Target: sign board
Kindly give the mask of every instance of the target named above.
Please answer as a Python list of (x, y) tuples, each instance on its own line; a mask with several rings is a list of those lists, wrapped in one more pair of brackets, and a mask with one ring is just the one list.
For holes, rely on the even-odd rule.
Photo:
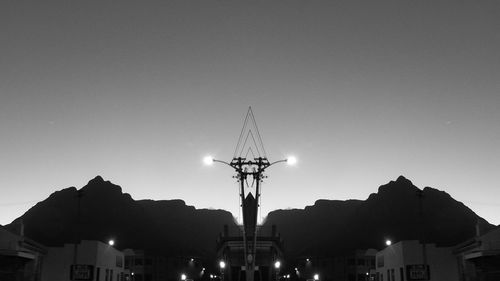
[(407, 279), (412, 281), (415, 280), (429, 280), (430, 278), (430, 273), (429, 266), (427, 265), (421, 264), (417, 264), (415, 265), (407, 265), (406, 268), (407, 275)]
[[(241, 266), (241, 270), (244, 271), (246, 271), (246, 266)], [(259, 266), (254, 266), (254, 270), (257, 271), (259, 270)]]
[(94, 267), (91, 265), (72, 264), (74, 265), (71, 265), (70, 274), (70, 279), (73, 280), (93, 280), (93, 271)]

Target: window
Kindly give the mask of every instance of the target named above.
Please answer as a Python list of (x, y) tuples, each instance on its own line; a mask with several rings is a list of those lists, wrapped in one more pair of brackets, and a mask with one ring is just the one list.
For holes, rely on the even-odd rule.
[(113, 270), (110, 270), (110, 281), (113, 281)]
[(393, 269), (391, 269), (391, 280), (394, 281), (395, 281), (395, 270)]
[(100, 281), (100, 269), (98, 266), (96, 269), (96, 275), (95, 279), (96, 281)]
[(377, 259), (377, 268), (384, 267), (384, 256), (382, 255), (380, 256), (378, 256)]
[(123, 266), (123, 256), (116, 256), (116, 266), (120, 268), (124, 267)]
[(109, 281), (109, 269), (106, 269), (105, 272), (105, 281)]
[(400, 267), (400, 281), (404, 281), (404, 271), (402, 267)]

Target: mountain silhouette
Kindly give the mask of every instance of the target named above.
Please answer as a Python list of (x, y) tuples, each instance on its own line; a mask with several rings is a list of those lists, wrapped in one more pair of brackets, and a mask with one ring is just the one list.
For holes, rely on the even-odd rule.
[[(280, 210), (273, 211), (268, 215), (265, 224), (276, 224), (286, 244), (285, 251), (289, 257), (294, 258), (301, 256), (331, 256), (333, 252), (341, 254), (354, 249), (383, 248), (386, 238), (395, 241), (414, 239), (423, 240), (427, 243), (435, 243), (442, 246), (453, 246), (474, 236), (476, 223), (481, 222), (488, 228), (493, 227), (463, 204), (455, 200), (448, 194), (426, 186), (422, 191), (401, 175), (396, 181), (392, 181), (385, 185), (380, 186), (377, 193), (370, 195), (367, 200), (349, 200), (345, 201), (331, 200), (317, 200), (313, 206), (308, 206), (304, 209)], [(419, 192), (422, 196), (419, 202)]]
[[(16, 224), (21, 218), (25, 226), (25, 235), (43, 244), (50, 246), (55, 246), (74, 241), (79, 238), (84, 239), (93, 239), (103, 241), (113, 238), (116, 242), (115, 246), (122, 249), (127, 248), (143, 249), (169, 256), (182, 256), (182, 255), (211, 257), (215, 255), (215, 241), (225, 224), (234, 225), (233, 216), (228, 211), (220, 210), (196, 209), (191, 206), (187, 206), (183, 200), (164, 200), (160, 201), (146, 200), (133, 200), (129, 194), (123, 193), (121, 187), (104, 180), (99, 175), (78, 191), (73, 187), (67, 188), (52, 194), (45, 200), (35, 205), (22, 216), (14, 221), (11, 225)], [(78, 219), (78, 192), (82, 194), (80, 201), (80, 219)]]
[[(67, 188), (52, 194), (45, 200), (37, 204), (13, 222), (11, 226), (22, 220), (25, 226), (25, 235), (47, 246), (55, 246), (81, 239), (94, 239), (104, 241), (112, 238), (116, 240), (116, 247), (121, 249), (126, 248), (145, 249), (167, 256), (197, 256), (209, 259), (215, 258), (215, 241), (226, 225), (235, 227), (234, 217), (229, 212), (222, 210), (195, 209), (181, 200), (134, 200), (118, 186), (98, 176), (78, 191), (75, 187)], [(295, 258), (301, 256), (335, 256), (354, 249), (382, 248), (386, 238), (395, 241), (423, 238), (427, 243), (436, 243), (443, 246), (455, 245), (474, 236), (476, 223), (480, 222), (490, 228), (493, 227), (463, 204), (455, 200), (445, 192), (428, 187), (421, 190), (401, 175), (397, 180), (379, 187), (378, 192), (370, 195), (367, 200), (319, 200), (304, 209), (276, 210), (269, 214), (263, 226), (276, 224), (285, 244), (285, 252), (288, 258)], [(78, 193), (82, 194), (80, 201), (80, 215), (78, 215)], [(417, 195), (420, 191), (421, 201)]]

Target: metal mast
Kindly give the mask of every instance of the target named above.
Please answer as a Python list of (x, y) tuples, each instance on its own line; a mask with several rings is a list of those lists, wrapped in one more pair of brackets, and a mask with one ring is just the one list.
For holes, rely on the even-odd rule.
[[(261, 188), (266, 168), (274, 164), (288, 161), (288, 159), (276, 161), (271, 163), (267, 158), (260, 134), (257, 127), (251, 107), (249, 107), (241, 133), (232, 159), (230, 163), (220, 160), (210, 159), (210, 161), (223, 163), (232, 167), (236, 172), (235, 178), (238, 180), (243, 218), (243, 227), (242, 229), (243, 235), (246, 281), (254, 281), (257, 237), (257, 226), (258, 212)], [(254, 195), (249, 190), (255, 187)]]

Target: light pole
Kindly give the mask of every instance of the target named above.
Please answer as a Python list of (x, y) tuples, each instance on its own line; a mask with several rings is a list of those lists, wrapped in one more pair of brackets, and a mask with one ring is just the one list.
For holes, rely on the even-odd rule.
[(428, 280), (429, 278), (429, 269), (427, 263), (427, 254), (425, 234), (425, 226), (423, 208), (423, 191), (419, 189), (417, 192), (419, 210), (420, 230), (420, 236), (422, 247), (422, 253), (423, 269), (425, 273), (425, 276), (423, 280)]
[(278, 259), (277, 262), (276, 260), (274, 264), (275, 270), (275, 280), (278, 281), (279, 277), (278, 278), (281, 265), (281, 263)]
[(77, 263), (78, 251), (78, 244), (80, 243), (81, 237), (80, 229), (81, 213), (81, 199), (83, 196), (83, 190), (79, 189), (81, 190), (77, 190), (77, 207), (76, 226), (75, 228), (76, 232), (76, 240), (74, 244), (73, 257), (73, 263), (72, 267), (70, 271), (71, 273), (71, 280), (76, 280)]
[(225, 261), (221, 260), (219, 263), (219, 265), (221, 273), (221, 281), (224, 281), (224, 273), (226, 265)]
[[(248, 159), (240, 157), (233, 158), (231, 162), (224, 161), (215, 159), (210, 156), (206, 156), (203, 160), (205, 164), (210, 165), (215, 162), (224, 164), (233, 168), (237, 173), (235, 177), (238, 181), (240, 186), (240, 195), (242, 203), (243, 223), (244, 252), (246, 268), (246, 281), (253, 281), (255, 264), (256, 243), (257, 237), (257, 219), (260, 195), (260, 188), (264, 177), (264, 171), (271, 166), (280, 163), (287, 163), (291, 166), (297, 162), (296, 157), (289, 157), (286, 159), (270, 162), (264, 157), (260, 157), (252, 159)], [(246, 188), (255, 186), (255, 199), (250, 192), (246, 197)], [(249, 185), (248, 180), (250, 176), (253, 182)]]
[[(266, 169), (275, 164), (285, 162), (291, 165), (295, 164), (297, 161), (295, 157), (289, 157), (286, 159), (270, 162), (266, 156), (265, 150), (251, 108), (249, 108), (244, 123), (232, 160), (229, 162), (217, 160), (210, 156), (205, 157), (203, 160), (205, 164), (210, 165), (215, 162), (224, 164), (233, 168), (236, 173), (235, 177), (239, 184), (241, 203), (243, 218), (243, 242), (246, 277), (246, 281), (254, 281), (255, 261), (257, 234), (257, 222), (261, 185), (265, 177), (264, 173)], [(247, 188), (253, 188), (255, 185), (255, 197), (250, 193), (246, 192)], [(247, 181), (251, 178), (251, 184)]]

